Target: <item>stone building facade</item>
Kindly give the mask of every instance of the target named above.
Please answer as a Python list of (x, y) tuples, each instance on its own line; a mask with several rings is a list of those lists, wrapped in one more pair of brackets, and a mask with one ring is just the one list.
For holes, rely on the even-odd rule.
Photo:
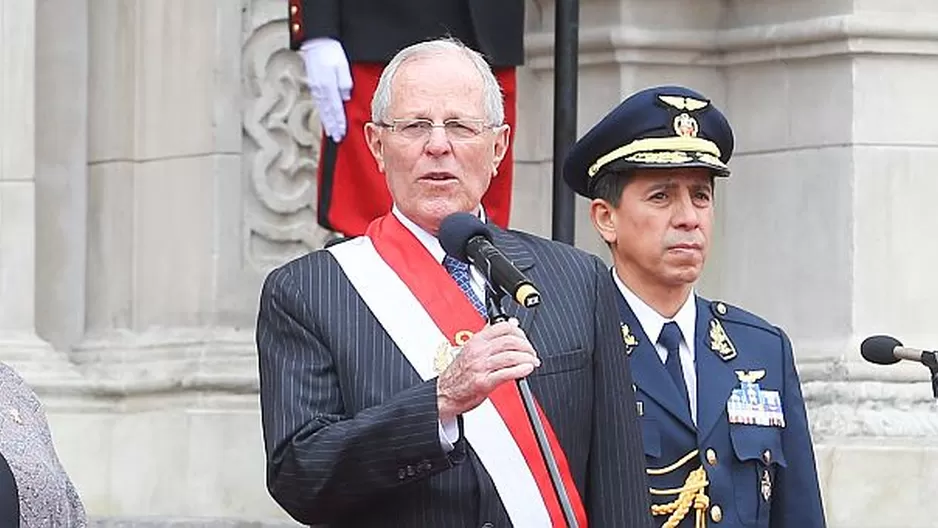
[[(0, 3), (0, 359), (16, 367), (37, 389), (47, 408), (60, 454), (92, 515), (232, 518), (285, 520), (265, 491), (253, 327), (261, 279), (272, 266), (321, 245), (327, 234), (316, 227), (312, 206), (318, 131), (298, 57), (288, 51), (284, 0), (9, 0)], [(924, 367), (908, 364), (877, 368), (861, 361), (857, 346), (866, 335), (883, 332), (923, 349), (938, 343), (936, 200), (938, 193), (938, 117), (930, 94), (938, 82), (938, 3), (925, 0), (581, 0), (579, 126), (582, 132), (627, 94), (655, 83), (684, 83), (712, 96), (731, 118), (738, 138), (732, 178), (718, 185), (717, 245), (701, 293), (750, 308), (785, 328), (793, 339), (813, 427), (830, 527), (861, 528), (938, 526), (931, 507), (938, 484), (938, 414)], [(528, 2), (527, 64), (520, 72), (513, 228), (550, 235), (553, 3)], [(580, 200), (577, 245), (605, 256)]]

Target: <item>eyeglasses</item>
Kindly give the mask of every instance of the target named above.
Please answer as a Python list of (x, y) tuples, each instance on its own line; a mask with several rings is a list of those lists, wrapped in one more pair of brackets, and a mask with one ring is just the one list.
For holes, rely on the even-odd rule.
[(389, 128), (391, 132), (410, 140), (426, 140), (434, 128), (443, 128), (448, 140), (467, 140), (477, 137), (483, 132), (494, 127), (486, 124), (484, 119), (448, 119), (439, 125), (428, 119), (420, 118), (418, 119), (394, 119), (389, 123), (375, 123), (379, 126)]

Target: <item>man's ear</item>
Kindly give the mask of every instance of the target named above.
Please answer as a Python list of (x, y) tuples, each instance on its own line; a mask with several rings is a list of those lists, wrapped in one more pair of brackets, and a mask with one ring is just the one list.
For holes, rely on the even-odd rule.
[(595, 228), (599, 234), (607, 244), (614, 244), (617, 240), (616, 221), (615, 208), (605, 200), (597, 198), (592, 200), (590, 204), (590, 218)]
[(385, 166), (383, 156), (383, 139), (380, 128), (373, 123), (369, 122), (364, 125), (364, 133), (366, 142), (371, 153), (376, 161), (379, 172), (383, 173)]
[(510, 125), (504, 124), (499, 127), (494, 131), (496, 135), (494, 147), (493, 170), (493, 176), (497, 174), (499, 165), (507, 154), (510, 140)]

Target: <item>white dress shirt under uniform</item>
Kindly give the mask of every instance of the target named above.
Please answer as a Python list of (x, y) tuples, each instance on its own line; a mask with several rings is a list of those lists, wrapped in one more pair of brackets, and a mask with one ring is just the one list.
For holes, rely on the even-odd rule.
[(692, 289), (684, 303), (673, 318), (665, 318), (641, 299), (625, 285), (613, 268), (613, 277), (618, 288), (638, 320), (645, 334), (654, 344), (660, 359), (664, 365), (667, 358), (668, 352), (666, 348), (657, 342), (664, 325), (673, 320), (681, 330), (682, 336), (679, 351), (684, 380), (687, 388), (692, 421), (697, 424), (697, 382), (695, 364), (696, 295)]

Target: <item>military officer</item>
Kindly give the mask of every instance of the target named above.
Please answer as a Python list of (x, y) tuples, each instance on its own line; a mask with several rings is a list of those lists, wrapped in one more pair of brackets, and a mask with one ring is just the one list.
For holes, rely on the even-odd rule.
[(564, 164), (564, 180), (579, 194), (591, 200), (591, 222), (612, 251), (614, 281), (620, 291), (621, 328), (630, 359), (641, 420), (653, 515), (663, 527), (735, 526), (785, 528), (825, 527), (812, 441), (790, 341), (782, 329), (745, 310), (697, 296), (694, 287), (706, 260), (712, 232), (715, 179), (731, 174), (727, 164), (734, 147), (733, 131), (724, 116), (704, 95), (680, 86), (661, 86), (640, 91), (623, 101), (573, 146)]

